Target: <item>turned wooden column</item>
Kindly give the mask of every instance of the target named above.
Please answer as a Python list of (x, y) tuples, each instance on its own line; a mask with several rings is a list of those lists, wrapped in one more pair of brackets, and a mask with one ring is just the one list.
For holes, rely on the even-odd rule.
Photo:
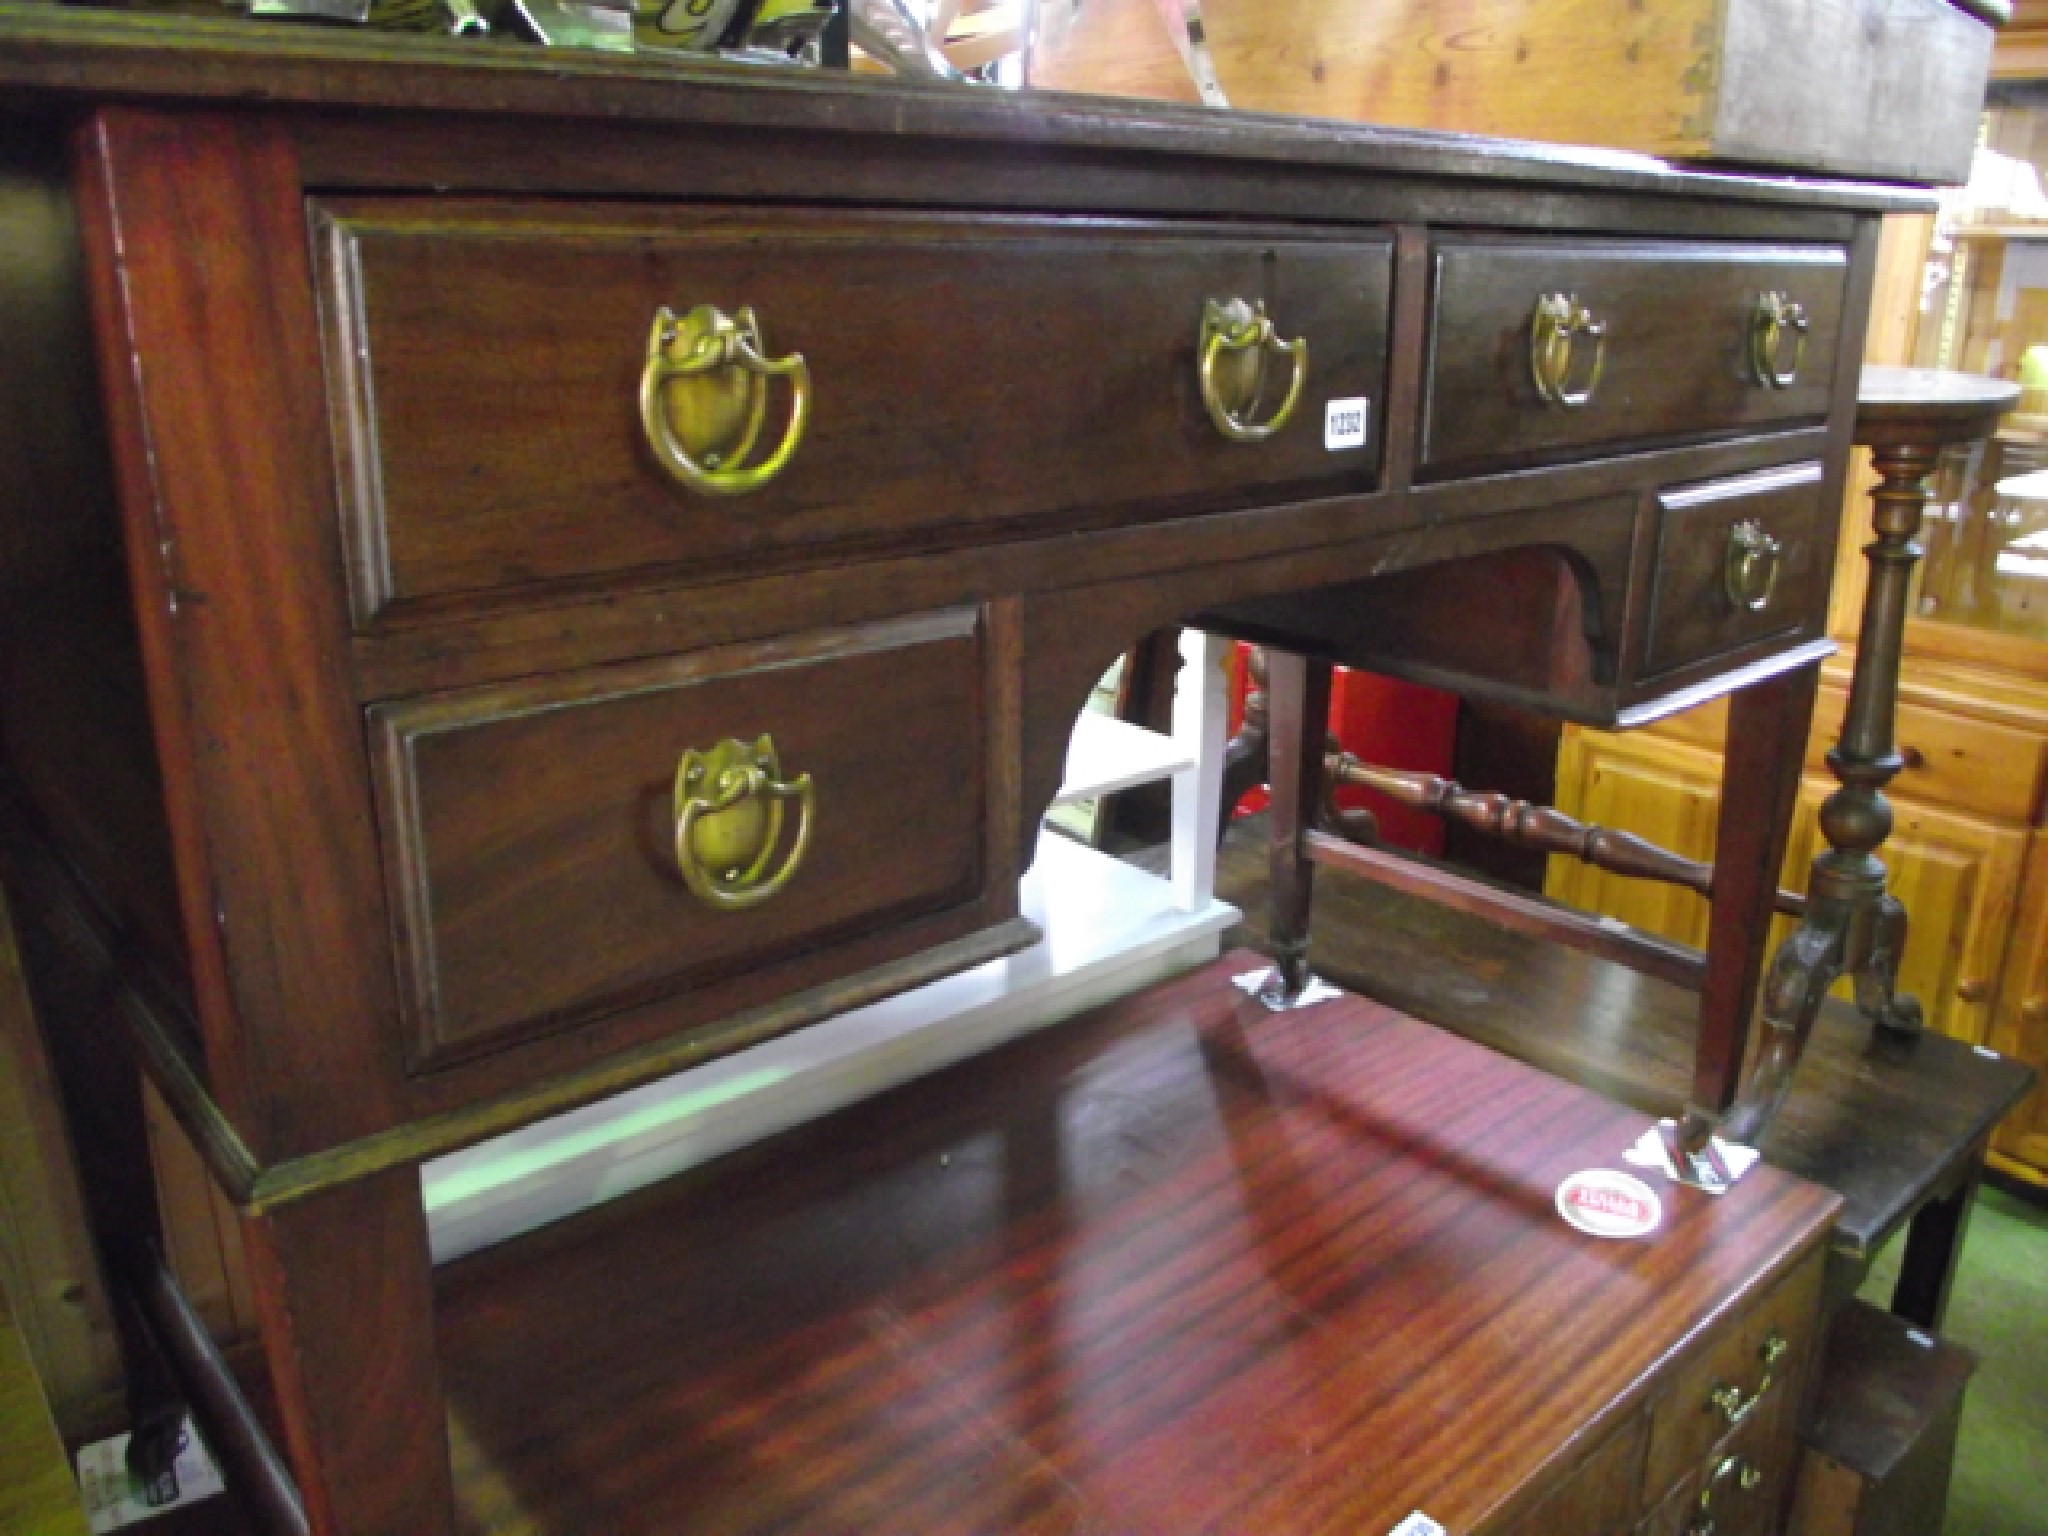
[(1879, 1028), (1910, 1032), (1921, 1028), (1921, 1007), (1894, 985), (1908, 929), (1905, 909), (1887, 890), (1887, 869), (1879, 853), (1893, 822), (1883, 790), (1904, 764), (1893, 735), (1911, 577), (1923, 551), (1917, 542), (1928, 497), (1926, 482), (1946, 447), (1986, 438), (2018, 398), (2018, 386), (2007, 381), (1933, 370), (1870, 366), (1862, 372), (1855, 440), (1871, 448), (1879, 482), (1873, 490), (1873, 541), (1864, 549), (1870, 568), (1844, 725), (1827, 761), (1840, 786), (1821, 807), (1820, 826), (1828, 846), (1813, 862), (1806, 917), (1775, 956), (1764, 993), (1765, 1042), (1755, 1070), (1724, 1124), (1725, 1135), (1754, 1144), (1777, 1113), (1821, 1001), (1840, 975), (1852, 976), (1859, 1005)]

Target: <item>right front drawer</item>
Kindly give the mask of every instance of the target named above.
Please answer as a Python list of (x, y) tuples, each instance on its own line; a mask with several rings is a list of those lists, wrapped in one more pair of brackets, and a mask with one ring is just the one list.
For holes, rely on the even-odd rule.
[[(1838, 246), (1752, 246), (1698, 242), (1592, 242), (1474, 237), (1444, 239), (1434, 248), (1432, 321), (1421, 466), (1426, 478), (1570, 459), (1630, 441), (1666, 440), (1770, 424), (1823, 420), (1827, 413), (1848, 267), (1846, 251)], [(1538, 308), (1547, 299), (1570, 299), (1586, 319), (1555, 351), (1563, 398), (1547, 400), (1531, 350)], [(1770, 333), (1765, 308), (1774, 295), (1779, 319)]]
[(1648, 677), (1804, 626), (1819, 630), (1826, 596), (1821, 465), (1807, 462), (1735, 477), (1667, 489), (1658, 496), (1654, 573), (1642, 672)]

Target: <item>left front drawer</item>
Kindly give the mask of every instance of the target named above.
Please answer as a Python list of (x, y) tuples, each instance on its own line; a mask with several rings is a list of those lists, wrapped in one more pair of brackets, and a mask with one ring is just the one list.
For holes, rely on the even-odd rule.
[[(989, 774), (986, 635), (977, 609), (960, 610), (377, 706), (369, 716), (411, 1067), (421, 1071), (693, 990), (797, 955), (872, 942), (920, 917), (973, 905), (985, 889)], [(732, 808), (719, 812), (718, 765), (678, 791), (686, 758), (734, 742), (754, 765), (765, 737), (776, 761), (749, 786), (744, 773), (726, 781)], [(685, 837), (678, 824), (690, 799), (700, 801)]]
[[(1382, 428), (1391, 247), (1385, 234), (1075, 220), (378, 199), (317, 204), (323, 316), (357, 624), (419, 602), (453, 602), (618, 579), (674, 585), (1026, 533), (1112, 524), (1375, 486)], [(1203, 319), (1211, 303), (1250, 317), (1263, 305), (1271, 337), (1212, 358), (1208, 379), (1255, 428), (1283, 422), (1256, 441), (1233, 440), (1205, 404)], [(649, 364), (661, 314), (718, 316), (734, 329), (672, 333), (660, 363), (699, 368), (685, 378)], [(754, 362), (728, 351), (751, 313)], [(757, 402), (762, 413), (749, 447), (744, 426)], [(692, 350), (706, 333), (721, 362)]]

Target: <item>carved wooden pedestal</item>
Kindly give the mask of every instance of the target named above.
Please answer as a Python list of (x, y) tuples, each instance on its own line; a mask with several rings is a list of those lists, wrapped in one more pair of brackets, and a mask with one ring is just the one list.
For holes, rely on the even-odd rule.
[(1922, 551), (1916, 542), (1927, 498), (1926, 480), (1946, 446), (1987, 437), (2018, 398), (2018, 386), (2006, 381), (1928, 370), (1871, 366), (1862, 373), (1856, 441), (1871, 448), (1881, 483), (1872, 491), (1874, 540), (1865, 550), (1870, 567), (1846, 718), (1828, 764), (1842, 786), (1821, 807), (1821, 828), (1829, 847), (1814, 860), (1807, 913), (1773, 960), (1764, 993), (1765, 1042), (1755, 1070), (1724, 1126), (1727, 1135), (1749, 1143), (1759, 1139), (1781, 1104), (1821, 1001), (1838, 977), (1853, 977), (1859, 1005), (1878, 1027), (1912, 1032), (1922, 1025), (1918, 1002), (1894, 989), (1906, 937), (1907, 913), (1886, 888), (1886, 867), (1877, 852), (1891, 830), (1892, 815), (1882, 791), (1904, 764), (1894, 739), (1895, 710), (1911, 577)]

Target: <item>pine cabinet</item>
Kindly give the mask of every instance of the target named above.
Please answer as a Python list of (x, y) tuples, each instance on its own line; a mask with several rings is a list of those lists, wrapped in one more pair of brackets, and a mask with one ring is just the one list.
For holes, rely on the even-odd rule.
[[(1974, 1044), (1987, 1042), (2030, 836), (2028, 828), (1894, 796), (1894, 830), (1883, 851), (1895, 895), (1906, 905), (1912, 920), (1899, 984), (1922, 1002), (1930, 1027)], [(1660, 731), (1624, 736), (1568, 729), (1558, 758), (1558, 803), (1568, 814), (1602, 826), (1626, 829), (1691, 858), (1711, 861), (1718, 806), (1719, 751)], [(1704, 945), (1707, 903), (1688, 890), (1607, 873), (1559, 856), (1549, 864), (1546, 893), (1581, 910), (1596, 911), (1684, 944)], [(1806, 870), (1819, 847), (1818, 809), (1835, 787), (1833, 779), (1808, 773), (1802, 784), (1781, 878), (1787, 889), (1804, 889)], [(1781, 917), (1772, 939), (1782, 939), (1791, 925)], [(1844, 980), (1836, 992), (1850, 997), (1851, 985)]]

